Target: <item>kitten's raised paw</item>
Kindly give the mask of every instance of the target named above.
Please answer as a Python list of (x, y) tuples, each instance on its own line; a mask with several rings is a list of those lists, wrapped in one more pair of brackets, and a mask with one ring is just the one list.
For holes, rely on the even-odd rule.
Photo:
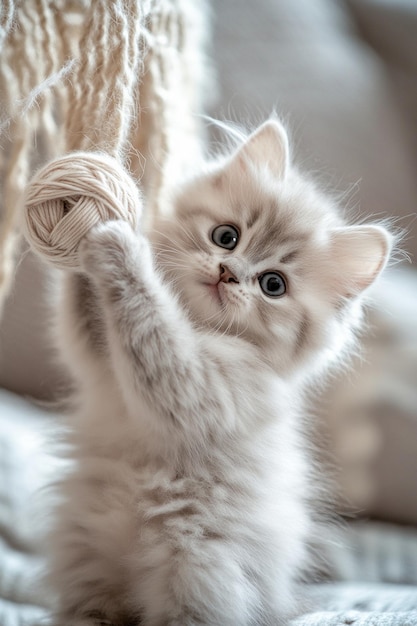
[(114, 220), (105, 222), (94, 226), (83, 239), (80, 244), (78, 251), (80, 263), (83, 270), (94, 275), (101, 274), (110, 271), (115, 267), (120, 267), (123, 263), (126, 255), (130, 249), (134, 248), (137, 236), (130, 225), (126, 222), (122, 220)]

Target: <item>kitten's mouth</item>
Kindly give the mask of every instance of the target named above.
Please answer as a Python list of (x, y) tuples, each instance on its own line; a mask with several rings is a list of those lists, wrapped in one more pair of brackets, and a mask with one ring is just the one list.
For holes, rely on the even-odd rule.
[(222, 305), (223, 303), (218, 287), (219, 283), (203, 283), (208, 289), (212, 298), (216, 300), (216, 302)]

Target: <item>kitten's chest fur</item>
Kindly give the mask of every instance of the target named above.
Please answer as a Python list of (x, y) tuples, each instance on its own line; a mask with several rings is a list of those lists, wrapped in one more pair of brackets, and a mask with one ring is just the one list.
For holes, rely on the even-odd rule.
[[(257, 516), (261, 505), (264, 521), (275, 516), (278, 509), (289, 511), (296, 502), (301, 506), (307, 489), (307, 458), (297, 423), (299, 410), (288, 399), (289, 390), (282, 380), (258, 370), (247, 371), (245, 381), (237, 359), (234, 390), (224, 390), (236, 404), (229, 415), (216, 414), (216, 423), (206, 432), (200, 426), (208, 421), (204, 412), (216, 411), (211, 402), (209, 387), (204, 401), (197, 404), (191, 399), (188, 415), (173, 418), (184, 418), (190, 426), (186, 436), (176, 434), (177, 424), (171, 429), (160, 427), (161, 415), (138, 393), (135, 403), (128, 403), (122, 396), (111, 369), (97, 379), (93, 388), (85, 381), (80, 410), (72, 436), (79, 479), (84, 481), (86, 468), (90, 480), (99, 482), (110, 494), (117, 490), (129, 509), (134, 508), (142, 523), (154, 508), (167, 507), (173, 514), (186, 513), (203, 514), (233, 516), (235, 510), (248, 516), (251, 510)], [(233, 359), (238, 356), (232, 354), (232, 361), (229, 365), (228, 380), (234, 368)], [(210, 351), (216, 350), (210, 337)]]
[[(259, 562), (265, 562), (272, 554), (288, 563), (297, 562), (298, 567), (305, 563), (304, 542), (312, 530), (307, 500), (309, 486), (308, 461), (292, 421), (295, 417), (290, 410), (286, 415), (260, 416), (262, 425), (246, 431), (239, 436), (217, 433), (196, 445), (192, 441), (179, 444), (172, 438), (163, 440), (162, 433), (143, 424), (152, 423), (157, 417), (145, 402), (139, 400), (135, 407), (127, 407), (109, 377), (89, 408), (90, 414), (80, 416), (83, 427), (78, 430), (76, 470), (66, 488), (85, 492), (85, 499), (79, 499), (85, 521), (93, 520), (95, 540), (108, 552), (116, 540), (117, 554), (135, 570), (134, 579), (146, 577), (146, 555), (152, 553), (153, 562), (157, 559), (158, 549), (164, 550), (164, 558), (171, 563), (177, 550), (200, 555), (203, 545), (220, 542), (222, 555), (234, 550), (245, 567), (250, 568), (254, 553)], [(282, 403), (265, 401), (259, 403), (261, 410), (283, 410)], [(147, 412), (147, 421), (135, 419), (136, 414)], [(242, 403), (249, 404), (242, 389)], [(194, 419), (204, 418), (195, 414)]]
[[(205, 398), (191, 399), (185, 410), (186, 415), (172, 415), (173, 427), (160, 428), (161, 417), (155, 407), (138, 392), (134, 402), (126, 402), (111, 370), (95, 377), (92, 385), (86, 379), (80, 397), (80, 408), (77, 416), (73, 418), (71, 436), (78, 440), (74, 450), (81, 448), (81, 456), (95, 455), (123, 460), (138, 468), (145, 468), (150, 465), (175, 474), (187, 475), (211, 475), (216, 467), (222, 472), (221, 456), (225, 466), (252, 466), (250, 471), (263, 470), (263, 459), (284, 455), (284, 449), (288, 451), (300, 443), (298, 428), (299, 404), (295, 398), (288, 400), (291, 385), (272, 375), (267, 375), (254, 369), (247, 372), (246, 378), (251, 380), (239, 380), (241, 369), (236, 367), (234, 389), (224, 389), (224, 393), (230, 396), (230, 411), (223, 415), (211, 398), (211, 389), (207, 388)], [(208, 429), (203, 428), (206, 422), (206, 413), (216, 413), (216, 422)], [(187, 425), (178, 436), (174, 436), (181, 418)], [(228, 379), (233, 375), (233, 364), (228, 365)]]

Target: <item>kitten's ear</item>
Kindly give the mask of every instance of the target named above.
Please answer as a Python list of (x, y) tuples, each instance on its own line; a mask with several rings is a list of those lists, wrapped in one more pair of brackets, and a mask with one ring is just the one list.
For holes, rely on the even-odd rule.
[(267, 166), (273, 175), (281, 179), (285, 177), (289, 162), (289, 147), (287, 134), (283, 126), (276, 120), (268, 120), (258, 128), (255, 132), (251, 134), (237, 152), (233, 160), (238, 162), (241, 167), (246, 167), (247, 161)]
[(375, 225), (364, 225), (336, 229), (331, 234), (331, 259), (335, 264), (338, 277), (338, 287), (344, 297), (351, 297), (356, 295), (371, 285), (386, 265), (392, 248), (392, 236), (382, 227)]

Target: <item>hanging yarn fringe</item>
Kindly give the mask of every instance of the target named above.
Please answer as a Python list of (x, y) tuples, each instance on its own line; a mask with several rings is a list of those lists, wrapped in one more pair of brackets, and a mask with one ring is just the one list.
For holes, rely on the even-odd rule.
[(136, 0), (93, 0), (80, 40), (79, 47), (80, 60), (73, 80), (68, 86), (69, 107), (65, 121), (67, 145), (67, 150), (104, 150), (108, 153), (122, 158), (135, 114), (136, 103), (135, 98), (136, 88), (140, 75), (139, 66), (141, 58), (141, 37), (144, 26), (143, 3)]
[(108, 220), (121, 219), (127, 220), (136, 231), (140, 219), (141, 199), (140, 193), (132, 178), (116, 159), (104, 154), (79, 152), (70, 154), (55, 160), (40, 170), (31, 181), (27, 191), (24, 211), (26, 235), (33, 248), (39, 255), (59, 268), (75, 270), (79, 269), (78, 248), (80, 241), (94, 225)]
[[(200, 120), (194, 115), (202, 110), (203, 78), (208, 72), (203, 50), (207, 26), (205, 0), (60, 0), (52, 3), (47, 0), (21, 2), (4, 0), (0, 7), (0, 310), (13, 275), (21, 225), (20, 216), (24, 200), (31, 196), (25, 189), (31, 174), (43, 164), (60, 156), (78, 150), (106, 153), (116, 158), (138, 178), (146, 196), (147, 220), (151, 224), (153, 216), (167, 210), (170, 188), (185, 171), (196, 162), (202, 151)], [(46, 225), (40, 225), (35, 209), (28, 221), (45, 236)], [(41, 206), (34, 198), (33, 206)]]
[[(107, 155), (94, 152), (76, 152), (54, 160), (35, 175), (26, 193), (24, 212), (27, 238), (36, 252), (60, 268), (76, 270), (78, 266), (78, 246), (83, 236), (97, 223), (111, 219), (126, 219), (136, 228), (141, 204), (139, 191), (120, 163), (122, 159), (134, 112), (134, 89), (138, 80), (140, 36), (142, 26), (140, 4), (135, 0), (97, 0), (91, 8), (79, 45), (81, 60), (76, 69), (74, 79), (67, 87), (70, 105), (65, 121), (67, 149), (72, 150), (77, 148), (106, 150)], [(96, 47), (95, 56), (89, 52)]]

